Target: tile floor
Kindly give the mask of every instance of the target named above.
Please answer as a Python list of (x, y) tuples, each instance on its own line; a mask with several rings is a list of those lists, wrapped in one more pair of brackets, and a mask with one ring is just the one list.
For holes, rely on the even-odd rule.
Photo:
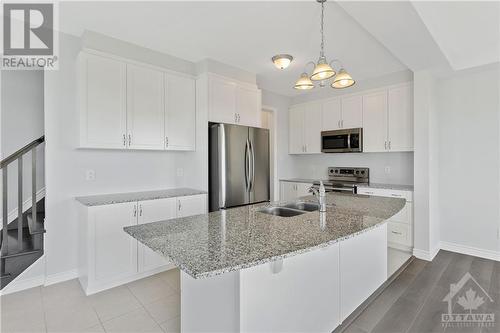
[(180, 277), (178, 268), (99, 293), (86, 297), (77, 279), (45, 287), (38, 287), (1, 297), (1, 316), (0, 329), (1, 333), (20, 332), (131, 332), (180, 332)]

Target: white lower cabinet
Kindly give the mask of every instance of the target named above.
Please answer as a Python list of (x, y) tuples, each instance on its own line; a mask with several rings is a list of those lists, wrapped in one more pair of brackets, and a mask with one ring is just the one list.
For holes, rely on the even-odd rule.
[(387, 280), (387, 225), (385, 224), (375, 228), (375, 229), (347, 239), (340, 242), (340, 270), (341, 302), (341, 321), (345, 320), (349, 315)]
[(413, 191), (382, 189), (364, 188), (360, 187), (357, 191), (358, 194), (388, 197), (405, 199), (406, 203), (402, 210), (393, 216), (388, 221), (388, 245), (390, 247), (405, 251), (412, 250), (413, 246)]
[(206, 194), (122, 203), (97, 206), (79, 206), (80, 229), (79, 234), (79, 280), (84, 290), (87, 295), (111, 288), (141, 278), (148, 276), (173, 267), (167, 259), (140, 243), (124, 231), (123, 227), (206, 213)]
[(281, 181), (280, 198), (281, 201), (288, 201), (296, 199), (300, 197), (306, 196), (312, 194), (308, 191), (313, 184), (309, 183), (295, 182), (285, 181)]
[[(165, 220), (171, 219), (177, 217), (176, 206), (176, 198), (167, 198), (163, 199), (142, 201), (138, 202), (138, 224), (142, 224)], [(152, 270), (170, 263), (167, 259), (161, 255), (155, 252), (146, 246), (138, 242), (138, 271), (141, 272)]]

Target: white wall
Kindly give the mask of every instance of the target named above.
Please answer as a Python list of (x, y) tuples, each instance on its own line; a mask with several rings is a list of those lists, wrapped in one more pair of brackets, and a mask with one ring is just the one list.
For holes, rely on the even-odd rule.
[(414, 197), (414, 252), (417, 257), (429, 260), (439, 251), (439, 194), (438, 184), (439, 162), (438, 155), (439, 151), (438, 122), (437, 115), (434, 77), (427, 71), (414, 72)]
[[(308, 179), (328, 179), (327, 168), (332, 166), (339, 167), (366, 167), (370, 168), (370, 182), (375, 183), (381, 183), (413, 185), (413, 152), (407, 152), (405, 153), (347, 153), (307, 155), (294, 155), (291, 160), (295, 167), (295, 176)], [(390, 173), (385, 172), (386, 167), (390, 168)]]
[[(47, 72), (45, 76), (45, 105), (46, 143), (46, 176), (47, 190), (46, 203), (47, 207), (46, 230), (47, 276), (73, 270), (77, 267), (77, 221), (75, 196), (96, 194), (168, 188), (177, 187), (176, 166), (182, 153), (159, 151), (128, 151), (77, 149), (78, 139), (77, 73), (76, 60), (81, 47), (81, 39), (61, 33), (59, 39), (60, 45), (59, 70)], [(95, 181), (85, 181), (85, 172), (89, 169), (95, 170)], [(185, 177), (192, 176), (185, 173)]]
[[(44, 134), (43, 83), (43, 71), (3, 71), (1, 77), (1, 128), (0, 132), (2, 145), (0, 159), (3, 159)], [(8, 166), (8, 212), (13, 212), (17, 207), (17, 176), (17, 161)], [(31, 199), (31, 152), (23, 157), (23, 173), (24, 177), (23, 188), (23, 197), (24, 201)], [(45, 186), (44, 173), (44, 150), (42, 145), (37, 148), (37, 191)]]
[(459, 72), (448, 78), (441, 80), (437, 83), (437, 90), (439, 114), (439, 176), (441, 227), (441, 242), (487, 251), (496, 251), (500, 261), (500, 241), (498, 237), (500, 192), (499, 177), (500, 161), (499, 157), (500, 145), (499, 139), (500, 91), (500, 64), (485, 66), (477, 69)]

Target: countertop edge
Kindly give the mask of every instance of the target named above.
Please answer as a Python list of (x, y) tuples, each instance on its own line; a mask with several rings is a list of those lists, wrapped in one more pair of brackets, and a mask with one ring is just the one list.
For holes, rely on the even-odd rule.
[[(381, 226), (387, 222), (387, 219), (357, 232), (320, 244), (310, 247), (271, 257), (259, 260), (222, 269), (200, 273), (197, 274), (193, 272), (184, 265), (179, 263), (172, 258), (164, 255), (163, 253), (156, 251), (155, 252), (165, 257), (166, 257), (180, 269), (194, 279), (199, 279), (208, 278), (240, 270), (257, 266), (278, 260), (281, 260), (312, 251), (330, 246), (372, 230)], [(127, 231), (125, 226), (124, 231), (131, 236), (135, 238), (132, 234)], [(141, 244), (146, 245), (136, 238)]]

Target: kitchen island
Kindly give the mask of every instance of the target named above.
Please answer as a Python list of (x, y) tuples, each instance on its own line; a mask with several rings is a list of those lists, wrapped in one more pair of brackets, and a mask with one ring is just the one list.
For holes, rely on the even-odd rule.
[[(168, 258), (181, 269), (181, 329), (186, 332), (216, 331), (221, 332), (288, 331), (330, 332), (387, 279), (387, 229), (384, 222), (403, 208), (405, 202), (401, 199), (331, 193), (327, 195), (327, 210), (324, 214), (317, 211), (303, 212), (299, 215), (288, 217), (274, 216), (261, 211), (268, 206), (282, 206), (287, 203), (257, 204), (189, 217), (157, 222), (123, 228), (126, 232), (148, 247)], [(305, 197), (305, 201), (315, 201), (315, 197)]]

